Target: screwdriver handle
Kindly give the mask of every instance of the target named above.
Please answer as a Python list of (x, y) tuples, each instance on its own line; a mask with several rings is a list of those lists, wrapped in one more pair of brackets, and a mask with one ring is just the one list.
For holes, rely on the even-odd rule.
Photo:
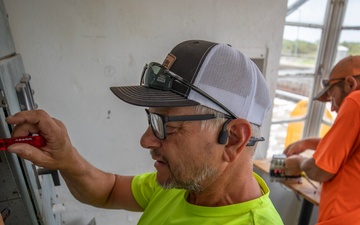
[(44, 138), (42, 136), (38, 135), (34, 136), (28, 136), (20, 137), (8, 138), (0, 139), (0, 150), (1, 150), (5, 151), (8, 147), (9, 146), (16, 143), (26, 143), (38, 148), (41, 147), (45, 146), (46, 142)]

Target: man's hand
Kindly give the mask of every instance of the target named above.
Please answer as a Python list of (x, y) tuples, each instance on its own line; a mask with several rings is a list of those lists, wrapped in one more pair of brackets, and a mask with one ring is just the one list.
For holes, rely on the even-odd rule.
[(58, 169), (67, 168), (67, 166), (71, 164), (71, 160), (74, 155), (75, 149), (72, 145), (65, 127), (61, 121), (51, 117), (43, 110), (32, 110), (28, 111), (24, 111), (17, 113), (13, 116), (9, 116), (6, 120), (7, 123), (15, 125), (12, 135), (13, 137), (26, 136), (34, 134), (38, 134), (44, 137), (47, 144), (39, 149), (28, 144), (23, 144), (19, 143), (9, 146), (7, 150), (18, 155), (22, 158), (29, 160), (39, 166), (51, 169)]
[(301, 166), (301, 162), (304, 158), (298, 155), (293, 155), (286, 158), (285, 163), (285, 174), (288, 176), (295, 176), (300, 175), (302, 171), (300, 167)]
[(0, 225), (4, 225), (4, 223), (1, 213), (0, 216)]
[(283, 153), (287, 156), (298, 155), (308, 149), (313, 150), (315, 150), (321, 139), (316, 137), (317, 138), (308, 138), (301, 140), (295, 142), (286, 147), (286, 148)]
[(286, 148), (283, 153), (287, 156), (297, 155), (305, 151), (307, 149), (303, 148), (302, 142), (303, 144), (303, 140), (299, 140), (301, 141), (297, 141), (293, 143), (286, 147)]

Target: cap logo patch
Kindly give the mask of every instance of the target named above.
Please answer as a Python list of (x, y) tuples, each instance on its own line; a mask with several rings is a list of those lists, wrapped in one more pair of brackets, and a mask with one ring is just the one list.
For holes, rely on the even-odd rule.
[(175, 61), (176, 61), (176, 56), (170, 53), (169, 53), (163, 62), (163, 64), (162, 64), (166, 69), (170, 70), (170, 69)]

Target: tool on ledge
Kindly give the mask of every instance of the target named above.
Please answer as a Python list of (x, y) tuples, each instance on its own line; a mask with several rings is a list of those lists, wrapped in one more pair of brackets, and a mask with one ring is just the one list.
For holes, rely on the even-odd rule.
[(308, 177), (303, 171), (302, 173), (302, 177), (306, 177), (305, 178), (317, 191), (318, 188)]
[(38, 135), (34, 136), (26, 136), (22, 137), (6, 138), (0, 139), (0, 150), (4, 150), (3, 151), (7, 150), (8, 146), (9, 146), (16, 143), (26, 143), (31, 145), (35, 147), (41, 147), (45, 146), (46, 142), (44, 138), (42, 136)]

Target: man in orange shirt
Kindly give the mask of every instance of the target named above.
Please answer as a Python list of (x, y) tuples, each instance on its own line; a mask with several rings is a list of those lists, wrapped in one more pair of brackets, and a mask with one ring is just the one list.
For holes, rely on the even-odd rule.
[[(340, 61), (331, 71), (329, 79), (323, 80), (323, 84), (324, 88), (314, 99), (324, 102), (331, 101), (331, 110), (339, 113), (333, 125), (326, 135), (322, 139), (318, 138), (309, 138), (295, 142), (287, 147), (284, 152), (288, 157), (285, 163), (285, 170), (287, 175), (295, 175), (304, 171), (309, 178), (323, 183), (320, 201), (319, 212), (318, 225), (360, 224), (360, 197), (356, 191), (360, 184), (360, 90), (360, 60), (360, 56), (349, 56)], [(297, 155), (307, 149), (313, 149), (315, 152), (312, 158), (305, 158)]]

